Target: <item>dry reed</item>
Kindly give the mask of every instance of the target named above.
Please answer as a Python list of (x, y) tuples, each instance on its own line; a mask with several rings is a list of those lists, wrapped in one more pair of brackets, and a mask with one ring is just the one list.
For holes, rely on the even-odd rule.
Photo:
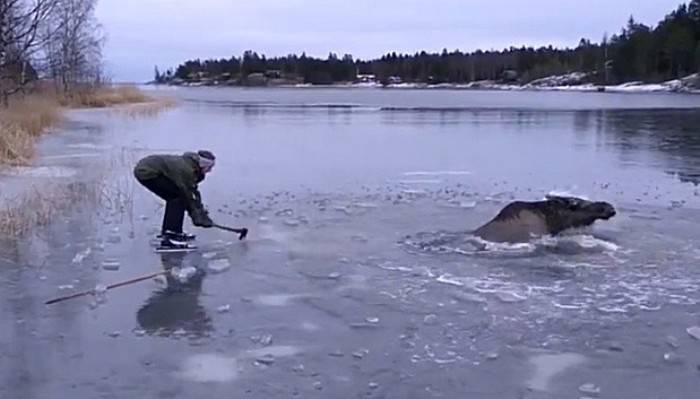
[(6, 108), (0, 108), (0, 163), (20, 164), (28, 161), (33, 156), (34, 140), (47, 129), (61, 120), (61, 112), (56, 102), (47, 97), (39, 96), (27, 96), (21, 100), (12, 103)]
[(50, 85), (38, 85), (31, 94), (14, 99), (7, 108), (0, 107), (0, 164), (27, 164), (34, 154), (34, 144), (37, 138), (49, 128), (62, 120), (62, 108), (100, 108), (113, 107), (115, 111), (133, 118), (153, 116), (175, 104), (172, 99), (154, 99), (148, 96), (133, 86), (119, 86), (85, 87), (72, 91), (70, 95), (58, 95)]
[(0, 209), (0, 239), (11, 237), (23, 237), (38, 227), (46, 226), (57, 220), (65, 219), (67, 213), (79, 209), (91, 208), (91, 213), (96, 214), (121, 215), (133, 221), (133, 205), (134, 184), (129, 174), (114, 176), (111, 171), (122, 168), (121, 164), (127, 161), (127, 154), (116, 154), (112, 159), (104, 164), (91, 179), (84, 181), (46, 184), (42, 183), (40, 187), (34, 186), (24, 191), (17, 197), (3, 199)]
[(88, 87), (76, 90), (69, 95), (59, 97), (59, 102), (62, 106), (71, 107), (105, 108), (117, 105), (154, 102), (152, 98), (146, 95), (137, 88), (133, 86), (128, 86), (110, 87), (106, 86), (96, 88)]
[[(34, 153), (34, 145), (37, 139), (50, 128), (61, 121), (63, 108), (68, 107), (113, 107), (118, 112), (131, 117), (152, 116), (173, 105), (174, 101), (164, 99), (154, 100), (142, 93), (136, 87), (111, 87), (80, 91), (70, 97), (58, 97), (52, 89), (46, 87), (37, 89), (34, 93), (15, 100), (6, 108), (0, 108), (0, 165), (22, 165), (30, 162)], [(132, 183), (129, 179), (107, 179), (103, 176), (88, 184), (80, 182), (44, 185), (26, 190), (18, 198), (2, 198), (0, 205), (0, 236), (9, 237), (24, 236), (34, 228), (47, 225), (58, 219), (77, 204), (88, 202), (95, 205), (100, 209), (122, 214), (126, 213), (128, 217), (133, 218)], [(110, 164), (125, 162), (126, 154), (121, 154)], [(110, 171), (110, 165), (104, 165)]]

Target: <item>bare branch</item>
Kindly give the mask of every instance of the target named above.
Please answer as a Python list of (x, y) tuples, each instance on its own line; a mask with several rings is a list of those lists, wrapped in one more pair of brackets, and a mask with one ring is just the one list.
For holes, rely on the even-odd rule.
[(98, 24), (94, 15), (96, 0), (0, 0), (0, 95), (5, 97), (23, 89), (30, 79), (27, 74), (27, 67), (31, 76), (36, 77), (38, 71), (60, 82), (64, 90), (69, 90), (77, 84), (100, 81), (101, 71), (101, 54), (103, 41)]

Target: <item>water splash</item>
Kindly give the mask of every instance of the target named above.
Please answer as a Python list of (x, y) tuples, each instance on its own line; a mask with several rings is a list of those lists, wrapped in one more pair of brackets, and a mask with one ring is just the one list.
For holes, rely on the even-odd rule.
[(586, 200), (590, 200), (590, 198), (589, 197), (585, 195), (580, 193), (576, 193), (572, 191), (564, 190), (552, 190), (547, 193), (547, 196), (571, 197), (573, 197), (580, 198)]
[(588, 234), (584, 234), (553, 236), (544, 236), (525, 243), (501, 243), (486, 241), (468, 232), (422, 232), (412, 236), (405, 237), (399, 244), (408, 252), (427, 254), (455, 254), (471, 256), (494, 256), (498, 257), (523, 256), (536, 256), (546, 253), (574, 254), (607, 252), (615, 252), (619, 250), (619, 246), (611, 241)]

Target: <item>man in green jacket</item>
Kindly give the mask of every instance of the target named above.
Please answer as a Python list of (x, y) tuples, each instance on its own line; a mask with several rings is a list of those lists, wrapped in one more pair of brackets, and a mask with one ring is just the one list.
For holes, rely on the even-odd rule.
[(214, 225), (201, 201), (201, 195), (198, 190), (198, 185), (212, 169), (215, 163), (215, 155), (209, 151), (201, 150), (197, 152), (186, 152), (181, 155), (158, 154), (145, 157), (138, 162), (134, 169), (134, 175), (141, 184), (166, 202), (161, 234), (161, 249), (179, 249), (188, 248), (187, 242), (193, 240), (195, 236), (183, 233), (184, 212), (187, 211), (194, 225), (200, 227), (209, 228)]

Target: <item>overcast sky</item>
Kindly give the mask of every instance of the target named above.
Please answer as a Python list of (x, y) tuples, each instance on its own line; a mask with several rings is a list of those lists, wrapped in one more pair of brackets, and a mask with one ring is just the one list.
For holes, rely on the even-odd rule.
[(653, 25), (684, 1), (678, 0), (242, 0), (98, 0), (97, 16), (107, 36), (105, 52), (107, 72), (117, 81), (140, 81), (152, 79), (154, 64), (162, 68), (173, 67), (185, 59), (239, 56), (248, 48), (272, 56), (305, 52), (309, 55), (325, 57), (331, 51), (341, 55), (347, 53), (363, 59), (373, 58), (390, 51), (402, 52), (454, 50), (499, 49), (510, 46), (533, 45), (575, 46), (583, 36), (597, 43), (605, 32), (617, 33), (632, 14), (640, 22)]

